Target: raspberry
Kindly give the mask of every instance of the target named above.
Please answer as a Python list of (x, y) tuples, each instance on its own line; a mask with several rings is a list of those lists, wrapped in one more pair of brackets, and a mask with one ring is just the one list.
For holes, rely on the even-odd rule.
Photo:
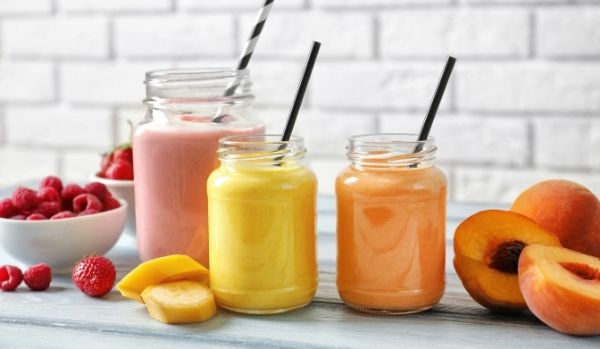
[(104, 211), (107, 211), (120, 207), (120, 204), (118, 200), (111, 196), (107, 196), (103, 201)]
[(20, 214), (18, 215), (17, 215), (10, 217), (10, 219), (17, 220), (25, 220), (27, 216)]
[(91, 182), (87, 184), (86, 184), (84, 188), (86, 192), (95, 195), (98, 199), (102, 200), (106, 197), (111, 195), (111, 194), (108, 189), (103, 183), (97, 182)]
[(89, 296), (96, 297), (102, 296), (110, 292), (114, 284), (116, 273), (113, 263), (108, 259), (102, 256), (89, 256), (91, 257), (86, 257), (79, 261), (75, 266), (72, 273), (72, 279), (76, 287), (77, 287), (84, 293)]
[(11, 197), (13, 205), (18, 209), (22, 211), (31, 210), (35, 209), (37, 203), (36, 192), (30, 188), (18, 187), (13, 193)]
[(76, 184), (67, 184), (63, 189), (61, 193), (63, 200), (63, 204), (65, 208), (70, 208), (72, 204), (72, 200), (77, 196), (81, 194), (85, 193), (85, 190), (80, 186)]
[(100, 211), (93, 209), (86, 209), (86, 210), (79, 212), (78, 216), (82, 216), (91, 215), (101, 212)]
[(50, 285), (52, 278), (52, 270), (48, 265), (44, 263), (40, 263), (32, 266), (27, 269), (23, 275), (23, 280), (31, 290), (35, 291), (39, 291), (46, 290)]
[(95, 195), (91, 194), (81, 194), (73, 199), (73, 212), (79, 213), (85, 210), (91, 210), (102, 211), (103, 207), (102, 203)]
[(50, 218), (52, 220), (62, 219), (75, 217), (78, 216), (74, 213), (70, 211), (63, 211), (58, 213), (57, 213)]
[(5, 265), (0, 268), (0, 289), (3, 291), (14, 291), (19, 285), (22, 281), (23, 277), (21, 270), (18, 267), (10, 265)]
[(50, 187), (54, 188), (59, 194), (62, 191), (63, 187), (62, 181), (58, 177), (54, 176), (46, 176), (41, 182), (39, 188), (42, 189), (46, 187)]
[(117, 160), (112, 163), (106, 172), (106, 177), (111, 179), (126, 180), (133, 180), (134, 176), (133, 168), (132, 164), (126, 161), (122, 160)]
[(15, 215), (17, 215), (19, 210), (14, 206), (11, 199), (2, 199), (4, 200), (0, 200), (0, 218), (6, 218), (11, 217)]
[[(62, 208), (60, 203), (58, 202), (43, 202), (39, 204), (37, 210), (36, 208), (36, 213), (42, 214), (46, 217), (51, 217), (60, 212)], [(46, 189), (48, 188), (43, 188)], [(52, 189), (54, 188), (49, 188)]]
[(113, 161), (123, 160), (131, 164), (133, 164), (133, 151), (129, 144), (128, 144), (123, 147), (116, 149), (113, 154)]
[(45, 202), (56, 202), (61, 203), (62, 199), (60, 193), (55, 188), (51, 187), (42, 187), (37, 193), (36, 198), (37, 196), (37, 201), (38, 203)]
[(32, 220), (46, 220), (47, 218), (46, 216), (40, 213), (34, 213), (30, 215), (25, 219), (29, 221)]

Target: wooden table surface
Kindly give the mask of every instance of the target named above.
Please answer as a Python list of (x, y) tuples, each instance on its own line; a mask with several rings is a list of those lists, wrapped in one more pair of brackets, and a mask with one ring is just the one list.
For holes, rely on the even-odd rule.
[[(204, 323), (189, 325), (165, 325), (150, 318), (141, 304), (123, 299), (115, 289), (101, 300), (87, 297), (74, 288), (69, 275), (55, 276), (49, 292), (31, 292), (22, 286), (18, 292), (0, 292), (0, 349), (15, 348), (86, 348), (209, 348), (232, 347), (286, 348), (422, 348), (426, 346), (439, 348), (600, 348), (600, 336), (582, 338), (567, 336), (551, 330), (530, 314), (511, 316), (490, 313), (472, 300), (463, 288), (452, 267), (452, 235), (457, 224), (465, 217), (489, 205), (449, 205), (447, 231), (447, 286), (445, 295), (438, 306), (427, 312), (401, 316), (374, 316), (353, 311), (344, 305), (339, 298), (335, 286), (335, 214), (333, 197), (320, 197), (319, 202), (319, 229), (318, 244), (320, 279), (318, 291), (314, 301), (307, 307), (287, 314), (263, 316), (247, 316), (219, 310), (216, 317)], [(119, 279), (139, 262), (137, 257), (133, 238), (124, 235), (108, 255), (117, 265)], [(23, 266), (9, 257), (4, 249), (0, 246), (0, 264), (14, 263)]]

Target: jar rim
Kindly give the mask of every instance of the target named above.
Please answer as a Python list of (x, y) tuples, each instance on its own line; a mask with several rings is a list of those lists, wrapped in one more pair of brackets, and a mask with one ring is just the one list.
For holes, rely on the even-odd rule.
[[(281, 141), (281, 134), (252, 134), (250, 135), (240, 135), (230, 136), (224, 137), (219, 140), (219, 144), (225, 146), (247, 145), (252, 144), (278, 144), (285, 145), (295, 143), (302, 143), (304, 140), (304, 138), (300, 136), (292, 135), (288, 141)], [(267, 137), (277, 139), (275, 140), (269, 140), (267, 141), (263, 140)]]
[[(414, 133), (370, 133), (366, 134), (362, 134), (356, 135), (349, 137), (349, 142), (355, 143), (360, 142), (360, 144), (369, 145), (378, 145), (390, 143), (408, 145), (431, 145), (435, 142), (435, 138), (431, 136), (424, 140), (418, 140), (418, 134)], [(399, 138), (405, 137), (411, 140), (404, 140)], [(369, 138), (377, 138), (375, 137), (381, 138), (377, 139), (369, 140)], [(382, 138), (386, 138), (389, 137), (389, 139), (381, 139)]]
[(145, 77), (144, 84), (149, 85), (161, 84), (162, 83), (200, 81), (227, 78), (236, 78), (240, 79), (247, 78), (250, 74), (250, 69), (239, 69), (228, 67), (203, 67), (201, 68), (173, 68), (152, 70), (145, 73)]

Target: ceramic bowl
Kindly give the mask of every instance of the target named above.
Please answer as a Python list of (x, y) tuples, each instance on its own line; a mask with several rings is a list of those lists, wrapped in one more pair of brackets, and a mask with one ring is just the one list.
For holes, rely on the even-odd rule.
[(114, 196), (126, 200), (128, 204), (128, 216), (125, 231), (125, 233), (131, 236), (135, 236), (136, 228), (134, 185), (134, 180), (116, 180), (104, 178), (93, 175), (90, 177), (90, 181), (96, 181), (105, 184)]
[(125, 200), (119, 199), (121, 206), (112, 210), (84, 216), (63, 219), (31, 221), (6, 219), (0, 218), (0, 242), (11, 256), (27, 265), (31, 265), (39, 263), (47, 263), (57, 272), (73, 269), (74, 264), (84, 256), (93, 254), (102, 255), (106, 253), (115, 245), (122, 233), (126, 222), (128, 206)]

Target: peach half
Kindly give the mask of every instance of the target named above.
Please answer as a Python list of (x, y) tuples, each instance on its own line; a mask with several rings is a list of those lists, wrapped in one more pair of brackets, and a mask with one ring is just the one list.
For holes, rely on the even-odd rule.
[(600, 259), (564, 248), (538, 245), (529, 245), (523, 251), (519, 261), (518, 272), (520, 289), (529, 308), (540, 320), (557, 331), (573, 335), (589, 335), (600, 334)]
[(520, 291), (517, 274), (519, 257), (523, 248), (530, 244), (538, 244), (560, 246), (558, 238), (543, 229), (530, 219), (520, 214), (508, 211), (496, 210), (487, 210), (476, 213), (465, 220), (457, 227), (454, 237), (454, 267), (465, 288), (472, 298), (486, 308), (496, 311), (507, 311), (518, 310), (526, 308), (525, 301)]

